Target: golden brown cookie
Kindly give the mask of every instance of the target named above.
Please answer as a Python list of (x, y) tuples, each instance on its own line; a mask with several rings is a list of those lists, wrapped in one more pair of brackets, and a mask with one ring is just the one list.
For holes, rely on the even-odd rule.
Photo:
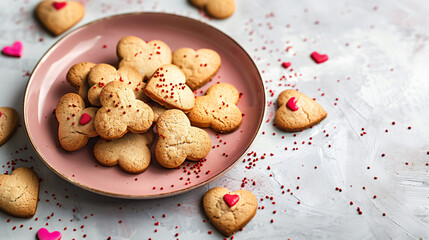
[(174, 168), (179, 166), (187, 159), (194, 161), (200, 160), (207, 156), (211, 148), (211, 141), (209, 135), (203, 130), (196, 127), (191, 127), (189, 120), (183, 112), (176, 109), (164, 111), (158, 119), (157, 126), (157, 130), (159, 137), (156, 145), (155, 154), (157, 161), (163, 166), (167, 168)]
[(196, 90), (206, 84), (216, 73), (220, 67), (221, 63), (221, 59), (218, 53), (210, 49), (200, 49), (196, 51), (190, 48), (181, 48), (174, 51), (173, 56), (173, 64), (179, 67), (184, 73), (186, 77), (186, 83), (192, 90)]
[(211, 16), (215, 18), (222, 19), (230, 17), (234, 13), (235, 9), (235, 1), (233, 0), (190, 0), (191, 3), (195, 6), (201, 9), (205, 9), (207, 13)]
[(161, 105), (153, 101), (151, 101), (147, 104), (152, 108), (154, 115), (154, 122), (157, 122), (158, 119), (161, 114), (168, 110), (168, 109)]
[(286, 90), (279, 94), (278, 103), (279, 107), (275, 115), (275, 120), (276, 126), (280, 129), (284, 131), (290, 132), (294, 132), (302, 130), (314, 125), (320, 122), (327, 117), (327, 112), (316, 102), (312, 99), (301, 93), (295, 90)]
[(90, 71), (95, 65), (94, 63), (86, 62), (82, 62), (74, 65), (70, 68), (67, 74), (66, 78), (69, 84), (75, 88), (77, 89), (79, 95), (86, 101), (88, 100), (87, 97), (89, 86), (88, 79), (88, 75)]
[(101, 106), (100, 100), (100, 96), (102, 88), (108, 83), (113, 81), (117, 81), (121, 82), (126, 85), (133, 90), (137, 99), (144, 101), (150, 101), (145, 95), (143, 89), (145, 85), (143, 82), (142, 75), (138, 70), (131, 66), (122, 66), (117, 70), (112, 66), (108, 64), (96, 64), (90, 71), (88, 75), (88, 82), (90, 86), (88, 93), (88, 99), (91, 104), (95, 106)]
[(203, 198), (203, 207), (206, 214), (210, 221), (220, 232), (226, 236), (230, 236), (245, 226), (255, 215), (257, 211), (257, 199), (253, 193), (242, 189), (232, 192), (222, 187), (215, 187), (206, 193)]
[(19, 120), (19, 116), (15, 109), (7, 107), (1, 107), (0, 110), (0, 146), (4, 144), (15, 132), (18, 126)]
[(13, 171), (11, 175), (0, 175), (0, 209), (5, 212), (13, 216), (25, 218), (29, 218), (35, 215), (37, 207), (38, 200), (39, 186), (39, 180), (37, 174), (33, 170), (24, 167), (20, 167)]
[(71, 1), (64, 1), (46, 0), (39, 3), (36, 9), (36, 14), (41, 23), (55, 36), (59, 35), (66, 31), (72, 27), (82, 19), (85, 13), (85, 9), (83, 5), (79, 2)]
[(151, 157), (150, 146), (154, 140), (154, 135), (152, 131), (141, 134), (135, 133), (128, 133), (123, 137), (111, 141), (107, 141), (103, 139), (99, 139), (94, 148), (94, 153), (96, 158), (99, 163), (105, 166), (110, 166), (119, 165), (119, 167), (127, 173), (136, 174), (143, 172), (150, 166)]
[(90, 138), (98, 135), (94, 126), (94, 118), (98, 109), (93, 107), (85, 108), (85, 102), (78, 94), (72, 93), (68, 93), (61, 97), (57, 104), (55, 112), (59, 125), (58, 133), (60, 144), (66, 151), (75, 151), (80, 149), (85, 146)]
[(135, 95), (131, 88), (119, 81), (113, 81), (104, 86), (101, 93), (100, 99), (102, 106), (98, 111), (95, 117), (95, 129), (101, 137), (107, 140), (111, 140), (119, 138), (126, 134), (129, 131), (135, 133), (142, 133), (147, 131), (151, 126), (154, 118), (152, 109), (144, 102), (135, 98)]
[(127, 65), (132, 66), (138, 69), (143, 75), (148, 80), (160, 66), (167, 64), (171, 64), (172, 60), (172, 56), (171, 51), (167, 44), (161, 41), (157, 40), (153, 40), (147, 43), (141, 39), (137, 37), (133, 36), (128, 36), (123, 38), (118, 42), (117, 49), (117, 54), (120, 60), (119, 67)]
[(193, 93), (191, 89), (185, 84), (186, 78), (184, 74), (177, 66), (170, 64), (162, 66), (158, 69), (149, 81), (145, 87), (144, 91), (147, 96), (153, 100), (169, 109), (175, 108), (187, 112), (193, 108), (195, 103), (195, 98)]
[(240, 126), (242, 119), (242, 114), (240, 110), (236, 105), (239, 99), (239, 93), (233, 85), (226, 83), (220, 83), (212, 86), (208, 89), (207, 94), (196, 98), (196, 102), (194, 108), (188, 113), (188, 117), (192, 124), (192, 125), (200, 127), (210, 127), (217, 132), (224, 133), (228, 133), (236, 130)]

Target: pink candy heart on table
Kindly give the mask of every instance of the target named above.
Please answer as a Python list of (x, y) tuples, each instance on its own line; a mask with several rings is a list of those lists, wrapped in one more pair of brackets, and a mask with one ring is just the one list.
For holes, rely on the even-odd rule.
[(227, 204), (229, 207), (233, 207), (239, 200), (240, 199), (238, 195), (234, 195), (226, 194), (224, 196), (224, 200)]
[(11, 46), (5, 46), (2, 51), (5, 55), (16, 57), (21, 57), (21, 55), (23, 47), (22, 42), (18, 41), (17, 41)]
[(55, 231), (51, 233), (46, 229), (44, 228), (40, 228), (38, 232), (38, 239), (41, 240), (60, 240), (62, 236), (60, 232), (56, 231)]
[(328, 55), (324, 54), (320, 54), (317, 52), (313, 52), (311, 55), (312, 59), (318, 64), (322, 63), (328, 60)]
[(58, 10), (62, 9), (63, 8), (67, 5), (67, 2), (53, 2), (52, 4), (55, 9)]

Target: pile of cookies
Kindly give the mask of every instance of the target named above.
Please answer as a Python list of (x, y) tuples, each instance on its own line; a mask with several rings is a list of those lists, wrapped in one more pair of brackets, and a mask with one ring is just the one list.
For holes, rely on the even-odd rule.
[(226, 83), (217, 83), (210, 87), (205, 96), (195, 97), (193, 92), (207, 83), (216, 74), (221, 64), (221, 58), (215, 51), (208, 49), (195, 50), (188, 48), (179, 48), (172, 53), (168, 45), (158, 40), (146, 42), (136, 36), (127, 36), (118, 41), (117, 50), (119, 60), (118, 68), (104, 63), (97, 64), (86, 62), (77, 63), (70, 68), (67, 74), (67, 81), (76, 89), (76, 93), (67, 93), (59, 99), (56, 109), (56, 117), (59, 123), (58, 135), (61, 147), (68, 151), (76, 151), (84, 147), (90, 138), (99, 137), (94, 147), (94, 156), (99, 163), (105, 166), (117, 165), (126, 172), (134, 174), (141, 173), (149, 167), (151, 159), (150, 147), (156, 139), (152, 125), (156, 126), (157, 139), (155, 149), (156, 160), (165, 168), (176, 168), (186, 160), (198, 161), (206, 157), (211, 149), (211, 141), (207, 132), (201, 128), (211, 128), (218, 133), (227, 133), (235, 131), (241, 125), (242, 113), (238, 107), (239, 93), (235, 87)]

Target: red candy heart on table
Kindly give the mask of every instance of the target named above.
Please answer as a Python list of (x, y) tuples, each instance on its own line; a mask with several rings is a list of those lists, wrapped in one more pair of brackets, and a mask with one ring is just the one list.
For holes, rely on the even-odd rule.
[(320, 54), (317, 52), (313, 52), (311, 55), (312, 59), (318, 64), (322, 63), (328, 60), (328, 55), (324, 54)]
[(52, 4), (55, 9), (58, 10), (62, 9), (63, 8), (67, 5), (67, 2), (53, 2)]
[(21, 57), (21, 55), (23, 47), (22, 42), (18, 41), (17, 41), (11, 46), (5, 46), (2, 51), (5, 55), (16, 57)]
[(282, 65), (284, 68), (288, 68), (291, 64), (290, 62), (283, 62)]
[(233, 207), (239, 200), (240, 199), (238, 195), (234, 195), (226, 194), (224, 196), (224, 200), (227, 204), (229, 207)]
[(44, 228), (39, 229), (39, 230), (37, 235), (39, 240), (60, 240), (62, 236), (60, 232), (56, 231), (55, 231), (51, 233), (46, 229)]

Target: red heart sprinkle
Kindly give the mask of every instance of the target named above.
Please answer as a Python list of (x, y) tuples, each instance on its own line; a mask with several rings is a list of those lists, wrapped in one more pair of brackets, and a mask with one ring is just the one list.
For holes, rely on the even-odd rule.
[(224, 200), (230, 208), (231, 207), (232, 207), (239, 201), (240, 197), (238, 195), (234, 195), (226, 194), (224, 196)]
[(18, 41), (17, 41), (11, 46), (5, 46), (2, 51), (5, 55), (16, 57), (21, 57), (21, 55), (23, 47), (22, 42)]
[(318, 64), (322, 63), (328, 60), (328, 55), (324, 54), (322, 54), (322, 55), (317, 52), (313, 52), (311, 55), (312, 59)]
[(287, 68), (292, 65), (291, 64), (290, 62), (283, 62), (282, 65), (284, 68)]
[(81, 125), (85, 125), (86, 124), (92, 119), (90, 115), (86, 113), (83, 113), (79, 122)]
[(55, 9), (58, 10), (62, 9), (63, 8), (67, 5), (67, 2), (53, 2), (52, 4)]
[(289, 99), (286, 105), (287, 105), (288, 108), (293, 111), (297, 111), (299, 109), (297, 105), (296, 104), (296, 99), (297, 98), (293, 97)]

